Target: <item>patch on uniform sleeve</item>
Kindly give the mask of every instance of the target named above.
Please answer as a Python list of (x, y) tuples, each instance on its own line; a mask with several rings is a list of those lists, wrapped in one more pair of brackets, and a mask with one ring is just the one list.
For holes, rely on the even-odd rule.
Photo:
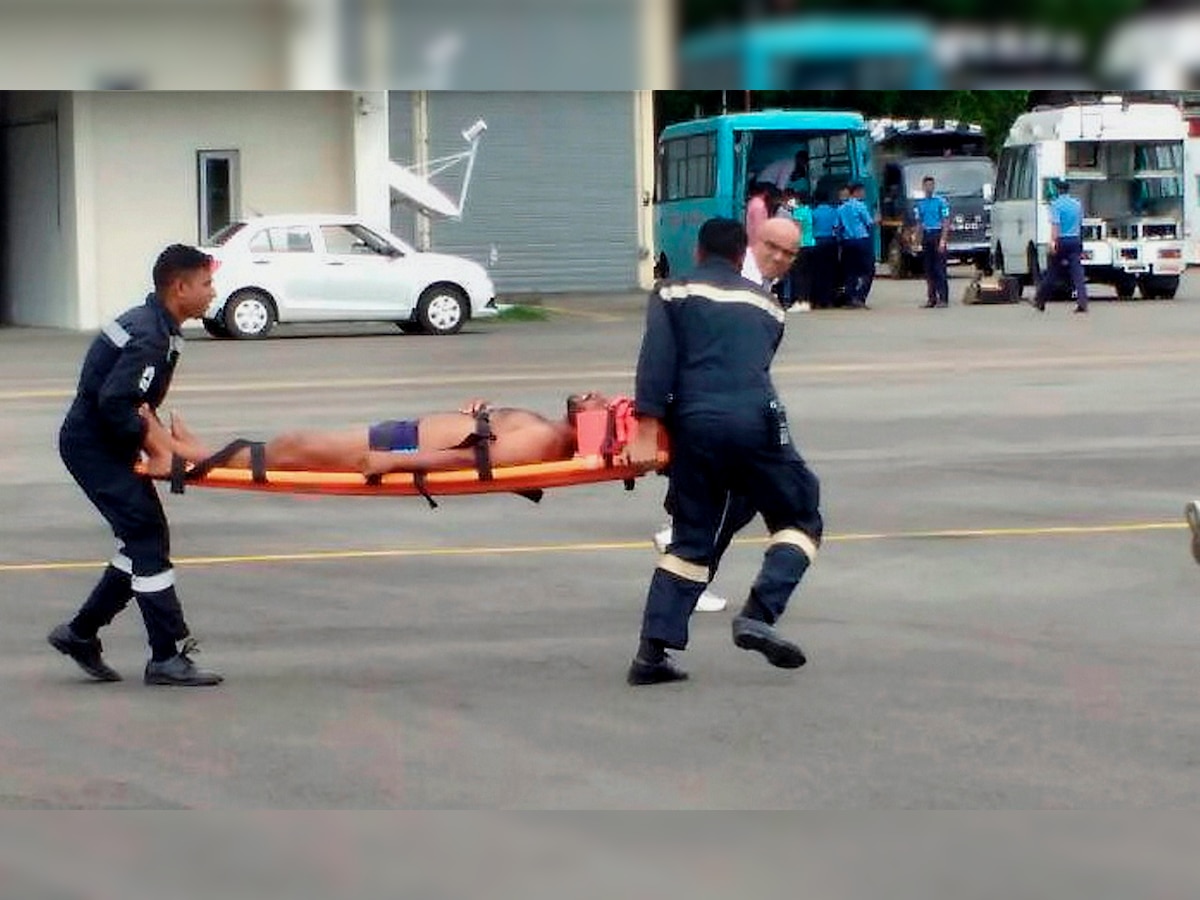
[(156, 371), (155, 366), (151, 365), (147, 365), (142, 372), (139, 381), (139, 389), (140, 393), (145, 394), (148, 390), (153, 382)]

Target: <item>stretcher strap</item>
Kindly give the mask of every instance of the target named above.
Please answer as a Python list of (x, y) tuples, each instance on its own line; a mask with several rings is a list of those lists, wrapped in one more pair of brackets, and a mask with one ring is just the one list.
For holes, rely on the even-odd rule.
[(250, 454), (250, 465), (253, 481), (258, 484), (267, 484), (265, 449), (265, 443), (241, 439), (237, 439), (224, 446), (207, 458), (187, 468), (185, 460), (178, 456), (173, 456), (170, 477), (170, 489), (172, 494), (184, 494), (186, 482), (199, 480), (212, 470), (225, 465), (241, 450), (248, 449)]

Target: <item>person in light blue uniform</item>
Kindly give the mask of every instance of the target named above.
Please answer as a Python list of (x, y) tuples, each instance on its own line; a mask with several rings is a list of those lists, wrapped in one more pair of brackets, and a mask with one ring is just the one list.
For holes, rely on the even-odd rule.
[(926, 308), (944, 308), (948, 306), (947, 246), (949, 227), (950, 207), (945, 198), (935, 193), (936, 183), (933, 176), (925, 176), (922, 181), (924, 197), (915, 204), (913, 214), (921, 229), (923, 264), (927, 288)]
[(814, 245), (808, 257), (811, 267), (811, 303), (814, 309), (827, 309), (833, 306), (839, 261), (840, 222), (837, 207), (833, 202), (827, 189), (819, 188), (815, 197), (816, 203), (812, 211), (812, 229)]
[(1039, 311), (1045, 311), (1046, 300), (1065, 279), (1072, 285), (1076, 303), (1074, 313), (1088, 313), (1088, 300), (1085, 275), (1082, 263), (1082, 232), (1083, 210), (1081, 201), (1070, 193), (1070, 183), (1064, 180), (1058, 183), (1058, 194), (1050, 204), (1051, 236), (1049, 264), (1037, 287), (1034, 304)]
[(857, 309), (866, 309), (874, 267), (872, 235), (874, 220), (863, 198), (865, 190), (861, 183), (850, 184), (850, 197), (837, 209), (842, 231), (842, 253), (847, 307)]

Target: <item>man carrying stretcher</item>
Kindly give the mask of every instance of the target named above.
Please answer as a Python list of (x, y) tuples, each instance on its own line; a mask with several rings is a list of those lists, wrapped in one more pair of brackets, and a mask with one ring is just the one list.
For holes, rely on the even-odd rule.
[[(607, 409), (608, 398), (594, 391), (568, 396), (566, 416), (555, 422), (525, 408), (492, 408), (484, 401), (473, 401), (458, 411), (430, 413), (414, 419), (381, 421), (368, 427), (331, 431), (308, 430), (285, 433), (263, 444), (237, 442), (240, 446), (219, 464), (231, 468), (249, 468), (257, 464), (268, 470), (335, 472), (361, 472), (370, 477), (395, 472), (418, 473), (472, 468), (478, 464), (477, 445), (486, 441), (488, 462), (493, 467), (513, 466), (570, 459), (576, 451), (576, 415), (580, 412)], [(213, 459), (215, 451), (201, 442), (174, 413), (168, 430), (147, 407), (141, 414), (147, 423), (143, 472), (155, 477), (168, 476), (179, 461), (196, 464)]]

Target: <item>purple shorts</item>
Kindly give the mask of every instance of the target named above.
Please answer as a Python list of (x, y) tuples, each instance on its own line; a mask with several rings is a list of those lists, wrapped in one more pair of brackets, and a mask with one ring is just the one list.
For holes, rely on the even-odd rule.
[(369, 448), (374, 451), (410, 453), (418, 451), (418, 420), (388, 420), (370, 426), (368, 433)]

